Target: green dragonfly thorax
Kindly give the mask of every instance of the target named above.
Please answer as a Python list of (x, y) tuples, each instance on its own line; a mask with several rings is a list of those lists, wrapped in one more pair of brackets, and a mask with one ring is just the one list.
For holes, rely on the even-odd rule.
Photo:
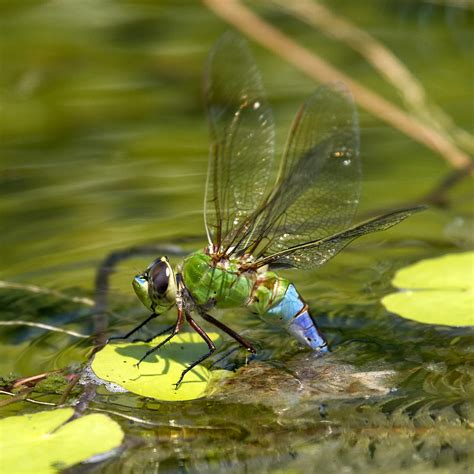
[(176, 280), (173, 270), (166, 257), (162, 257), (150, 264), (144, 272), (135, 276), (132, 282), (134, 290), (141, 302), (151, 311), (161, 313), (170, 307), (176, 301)]
[(215, 263), (211, 256), (201, 251), (192, 254), (185, 259), (182, 266), (183, 281), (190, 292), (196, 304), (201, 305), (205, 305), (214, 300), (216, 308), (226, 308), (244, 306), (248, 304), (251, 298), (253, 289), (257, 276), (255, 271), (242, 272), (239, 270), (241, 262), (239, 259), (222, 259)]

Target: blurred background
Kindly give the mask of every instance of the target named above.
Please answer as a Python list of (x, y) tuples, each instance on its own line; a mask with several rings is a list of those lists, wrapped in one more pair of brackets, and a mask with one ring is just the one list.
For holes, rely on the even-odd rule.
[[(231, 27), (201, 2), (105, 1), (59, 1), (2, 2), (1, 31), (1, 159), (2, 279), (42, 283), (47, 286), (90, 286), (95, 264), (110, 250), (141, 242), (187, 236), (203, 236), (202, 205), (208, 146), (207, 124), (202, 101), (202, 73), (206, 55), (217, 38)], [(422, 85), (428, 103), (437, 107), (467, 134), (472, 128), (472, 6), (459, 1), (375, 1), (362, 2), (338, 1), (326, 6), (334, 15), (357, 27), (388, 48)], [(359, 107), (361, 118), (361, 149), (364, 166), (363, 208), (382, 208), (422, 196), (452, 169), (445, 158)], [(328, 61), (339, 70), (412, 115), (399, 90), (391, 86), (361, 54), (317, 28), (301, 21), (275, 2), (254, 2), (253, 11), (294, 41)], [(317, 82), (258, 44), (251, 45), (277, 119), (280, 150), (293, 117), (304, 98), (316, 88)], [(401, 93), (412, 86), (408, 83), (400, 83)], [(443, 238), (441, 226), (433, 237)], [(437, 216), (443, 225), (450, 218)]]
[[(392, 317), (376, 302), (390, 290), (390, 278), (398, 267), (419, 259), (473, 246), (472, 179), (468, 170), (473, 149), (473, 4), (467, 0), (386, 0), (305, 2), (262, 1), (242, 3), (209, 1), (32, 0), (0, 2), (0, 101), (0, 190), (2, 319), (29, 319), (57, 325), (68, 324), (85, 333), (93, 331), (87, 311), (78, 310), (71, 301), (59, 304), (53, 295), (45, 300), (35, 299), (26, 285), (91, 298), (98, 263), (111, 251), (142, 243), (182, 243), (188, 251), (205, 245), (202, 209), (209, 140), (202, 95), (202, 74), (208, 52), (220, 35), (230, 29), (249, 28), (241, 32), (249, 41), (276, 116), (278, 149), (282, 150), (292, 118), (303, 101), (318, 85), (318, 75), (289, 60), (294, 45), (305, 48), (309, 56), (324, 61), (375, 96), (359, 105), (363, 170), (363, 191), (359, 214), (362, 219), (372, 212), (416, 202), (433, 192), (430, 209), (386, 233), (364, 238), (318, 272), (288, 273), (321, 318), (322, 325), (335, 347), (356, 333), (384, 339), (378, 347), (340, 346), (344, 358), (358, 364), (380, 361), (390, 352), (391, 362), (412, 369), (434, 360), (442, 363), (448, 355), (435, 352), (446, 341), (459, 341), (460, 333), (430, 329)], [(84, 361), (89, 345), (72, 346), (62, 335), (44, 335), (35, 329), (13, 328), (2, 333), (8, 359), (1, 368), (25, 375)], [(133, 294), (129, 281), (151, 258), (143, 257), (122, 262), (111, 283), (112, 324), (115, 332), (138, 323), (145, 314)], [(249, 329), (264, 349), (260, 360), (283, 360), (299, 351), (295, 345), (287, 346), (285, 336), (261, 327), (249, 318), (235, 320), (239, 330)], [(246, 14), (254, 15), (284, 36), (288, 50), (276, 47), (272, 39), (247, 20)], [(172, 450), (158, 456), (149, 449), (145, 455), (169, 461), (170, 472), (182, 465), (182, 459)], [(279, 454), (294, 442), (290, 424), (275, 448)], [(456, 185), (437, 190), (439, 183), (449, 175)], [(421, 396), (423, 382), (413, 381), (413, 398)], [(407, 351), (425, 345), (425, 355), (407, 356)], [(405, 349), (392, 349), (403, 337), (411, 338)], [(188, 406), (182, 413), (191, 424), (194, 411)], [(194, 469), (209, 472), (209, 464), (196, 462)], [(463, 357), (453, 356), (450, 361), (457, 367)], [(378, 107), (386, 100), (394, 109)], [(262, 459), (246, 465), (251, 471)], [(258, 410), (248, 417), (258, 421)], [(350, 456), (343, 462), (354, 467)], [(389, 119), (395, 109), (396, 120)]]

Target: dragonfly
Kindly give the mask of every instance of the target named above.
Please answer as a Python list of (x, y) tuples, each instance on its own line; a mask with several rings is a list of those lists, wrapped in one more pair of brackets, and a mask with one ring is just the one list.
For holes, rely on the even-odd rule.
[(174, 270), (167, 257), (159, 257), (133, 279), (133, 287), (139, 299), (151, 313), (149, 317), (125, 335), (110, 339), (128, 338), (150, 321), (175, 306), (177, 310), (177, 322), (158, 335), (169, 333), (159, 344), (144, 353), (137, 365), (177, 335), (186, 322), (207, 343), (208, 351), (185, 368), (176, 384), (177, 389), (188, 372), (213, 354), (217, 347), (195, 319), (196, 315), (224, 332), (252, 354), (257, 352), (253, 344), (211, 314), (213, 309), (244, 307), (267, 322), (285, 330), (304, 346), (321, 355), (328, 351), (328, 344), (311, 313), (309, 307), (292, 282), (275, 271), (279, 266), (301, 269), (315, 268), (324, 264), (355, 239), (372, 232), (386, 230), (424, 207), (406, 208), (371, 219), (356, 225), (351, 225), (359, 201), (361, 177), (358, 115), (351, 94), (343, 84), (321, 85), (304, 103), (294, 119), (279, 167), (275, 171), (275, 124), (258, 69), (245, 40), (228, 32), (214, 46), (209, 55), (204, 76), (204, 94), (211, 140), (204, 204), (204, 218), (208, 244), (205, 248), (189, 255)]

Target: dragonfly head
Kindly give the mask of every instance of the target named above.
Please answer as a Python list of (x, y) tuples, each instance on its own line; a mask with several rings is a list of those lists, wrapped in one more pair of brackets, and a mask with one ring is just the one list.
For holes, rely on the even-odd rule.
[(174, 272), (166, 257), (161, 257), (150, 264), (144, 272), (135, 276), (132, 283), (135, 292), (140, 300), (150, 311), (157, 312), (161, 312), (167, 309), (175, 302), (176, 294), (176, 281)]

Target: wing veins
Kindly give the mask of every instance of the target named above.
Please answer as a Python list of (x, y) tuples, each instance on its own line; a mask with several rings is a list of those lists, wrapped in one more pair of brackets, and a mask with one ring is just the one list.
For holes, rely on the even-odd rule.
[(417, 207), (408, 208), (392, 212), (388, 214), (370, 219), (362, 223), (345, 230), (324, 238), (299, 244), (268, 256), (266, 256), (254, 263), (257, 268), (268, 264), (277, 263), (283, 258), (301, 250), (306, 250), (315, 249), (326, 244), (333, 244), (341, 243), (342, 245), (331, 255), (324, 260), (326, 261), (334, 256), (353, 240), (361, 236), (372, 232), (383, 231), (401, 222), (412, 214), (426, 209), (426, 206), (415, 206)]

